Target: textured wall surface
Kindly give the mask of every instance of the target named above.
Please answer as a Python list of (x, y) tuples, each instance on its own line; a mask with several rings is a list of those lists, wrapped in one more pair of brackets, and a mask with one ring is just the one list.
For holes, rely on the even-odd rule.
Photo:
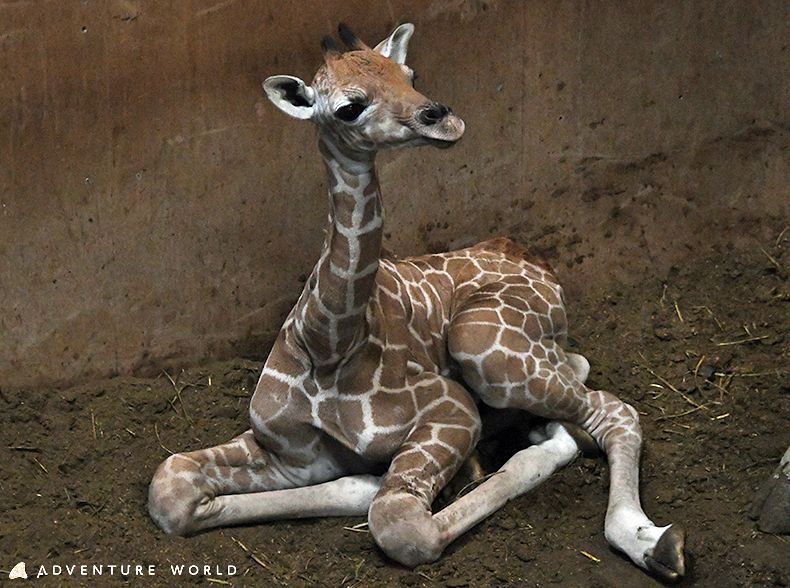
[[(287, 73), (310, 79), (321, 59), (317, 41), (343, 19), (372, 44), (403, 19), (417, 24), (408, 62), (419, 72), (418, 88), (453, 107), (467, 122), (466, 138), (450, 152), (426, 149), (382, 154), (379, 165), (387, 210), (387, 247), (405, 255), (467, 244), (494, 234), (510, 234), (539, 246), (556, 266), (572, 298), (672, 266), (713, 246), (737, 243), (757, 246), (788, 213), (790, 57), (787, 2), (644, 2), (620, 3), (429, 0), (301, 2), (111, 0), (105, 1), (43, 1), (0, 4), (0, 388), (58, 383), (242, 353), (263, 356), (319, 251), (325, 214), (325, 184), (311, 125), (286, 118), (263, 98), (259, 84), (268, 74)], [(651, 255), (633, 255), (635, 243)]]

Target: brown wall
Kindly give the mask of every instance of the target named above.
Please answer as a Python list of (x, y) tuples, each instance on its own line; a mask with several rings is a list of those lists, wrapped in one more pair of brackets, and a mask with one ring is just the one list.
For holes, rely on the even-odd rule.
[(787, 2), (603, 2), (416, 0), (318, 2), (232, 1), (72, 0), (7, 3), (0, 6), (0, 319), (0, 387), (49, 384), (240, 353), (263, 355), (320, 249), (325, 211), (324, 182), (310, 125), (285, 118), (263, 98), (259, 83), (268, 75), (285, 72), (310, 79), (320, 59), (318, 40), (343, 19), (372, 44), (384, 37), (399, 20), (411, 20), (417, 26), (408, 61), (420, 74), (419, 86), (427, 95), (451, 104), (467, 121), (467, 135), (455, 150), (387, 153), (379, 159), (388, 212), (388, 247), (403, 254), (466, 244), (494, 233), (510, 233), (537, 244), (557, 264), (571, 296), (585, 296), (618, 280), (638, 279), (713, 245), (742, 242), (755, 245), (788, 214), (788, 97), (790, 93), (789, 11)]

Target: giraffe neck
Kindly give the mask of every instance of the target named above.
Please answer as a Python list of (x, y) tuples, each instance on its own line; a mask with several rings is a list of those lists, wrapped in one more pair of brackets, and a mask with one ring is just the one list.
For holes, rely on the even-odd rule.
[(343, 359), (366, 334), (366, 312), (378, 269), (382, 236), (383, 212), (379, 187), (374, 168), (374, 154), (352, 151), (322, 134), (319, 141), (319, 147), (328, 173), (330, 210), (329, 223), (321, 256), (303, 293), (296, 326), (301, 332), (302, 341), (317, 366), (331, 366)]

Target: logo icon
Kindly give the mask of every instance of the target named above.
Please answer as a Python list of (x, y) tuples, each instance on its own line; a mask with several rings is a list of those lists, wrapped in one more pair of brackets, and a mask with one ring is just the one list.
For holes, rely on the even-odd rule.
[(17, 579), (19, 578), (24, 579), (28, 578), (25, 567), (25, 562), (20, 562), (14, 566), (9, 575), (9, 579)]

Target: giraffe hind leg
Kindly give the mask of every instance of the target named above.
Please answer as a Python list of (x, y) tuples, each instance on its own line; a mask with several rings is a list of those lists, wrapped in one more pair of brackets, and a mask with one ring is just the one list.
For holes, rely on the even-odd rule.
[[(593, 437), (606, 454), (610, 465), (610, 492), (604, 533), (610, 544), (627, 554), (636, 564), (665, 579), (677, 579), (685, 573), (683, 553), (684, 537), (682, 531), (673, 526), (657, 527), (644, 513), (639, 502), (638, 475), (642, 436), (636, 411), (608, 392), (589, 390), (579, 378), (588, 371), (588, 364), (573, 356), (569, 357), (551, 334), (552, 316), (563, 316), (549, 311), (547, 302), (536, 301), (536, 292), (531, 286), (494, 284), (488, 292), (483, 289), (458, 309), (449, 329), (449, 351), (460, 366), (463, 378), (485, 403), (497, 407), (518, 408), (549, 419), (567, 421), (578, 425)], [(510, 321), (492, 320), (492, 309), (499, 317), (510, 316)], [(547, 310), (536, 318), (535, 308)]]

